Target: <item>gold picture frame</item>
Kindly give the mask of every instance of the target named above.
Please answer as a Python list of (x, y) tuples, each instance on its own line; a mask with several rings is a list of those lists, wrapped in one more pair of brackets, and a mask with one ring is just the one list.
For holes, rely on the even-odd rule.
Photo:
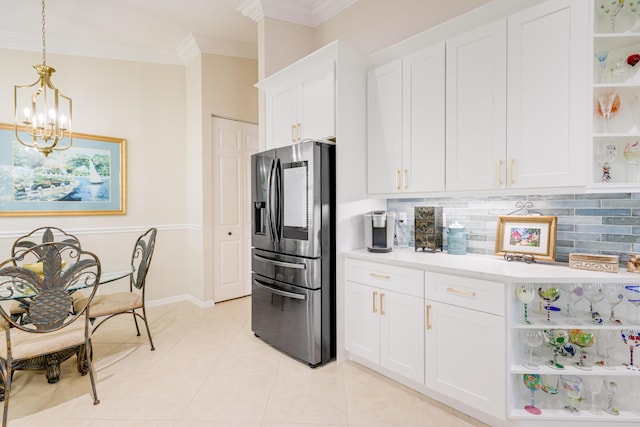
[(495, 254), (502, 256), (508, 253), (512, 253), (533, 256), (535, 260), (546, 261), (555, 261), (556, 249), (557, 216), (510, 215), (498, 217), (496, 231)]
[(13, 125), (0, 124), (0, 217), (31, 216), (73, 216), (96, 215), (126, 215), (126, 139), (74, 133), (72, 147), (63, 151), (55, 151), (46, 157), (35, 149), (26, 147), (17, 142)]

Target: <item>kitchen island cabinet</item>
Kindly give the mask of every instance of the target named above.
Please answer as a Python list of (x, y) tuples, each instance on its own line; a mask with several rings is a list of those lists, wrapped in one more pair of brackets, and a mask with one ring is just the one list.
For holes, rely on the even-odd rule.
[[(367, 287), (366, 304), (372, 309), (372, 291), (377, 286), (379, 292), (411, 293), (417, 299), (423, 290), (424, 318), (404, 316), (405, 322), (420, 322), (424, 343), (424, 381), (383, 365), (382, 360), (364, 356), (353, 346), (355, 340), (348, 338), (345, 346), (350, 358), (409, 387), (496, 427), (557, 426), (561, 421), (563, 426), (577, 427), (588, 421), (591, 427), (602, 427), (627, 423), (640, 424), (640, 416), (633, 390), (640, 390), (640, 370), (627, 368), (629, 350), (620, 338), (622, 328), (640, 328), (634, 324), (635, 308), (626, 300), (615, 308), (623, 324), (593, 324), (588, 314), (588, 301), (584, 300), (575, 306), (578, 314), (577, 324), (573, 325), (566, 316), (566, 292), (572, 284), (590, 284), (640, 286), (640, 275), (627, 272), (611, 273), (571, 269), (565, 264), (529, 264), (506, 261), (500, 257), (473, 255), (460, 256), (443, 253), (423, 253), (410, 250), (396, 250), (387, 254), (372, 254), (363, 249), (340, 253), (345, 266), (346, 314), (344, 327), (347, 337), (353, 337), (352, 331), (359, 329), (379, 339), (379, 328), (374, 324), (359, 324), (365, 310), (351, 309), (357, 305), (348, 295), (357, 283), (357, 266), (365, 264), (376, 272), (394, 269), (424, 272), (424, 280), (400, 285), (393, 281), (383, 290), (379, 285)], [(566, 368), (559, 370), (544, 365), (545, 360), (552, 358), (552, 347), (544, 344), (536, 350), (534, 358), (542, 366), (533, 370), (524, 367), (522, 361), (529, 356), (523, 333), (531, 329), (540, 331), (581, 329), (595, 332), (614, 331), (616, 342), (611, 354), (613, 369), (609, 370), (597, 365), (587, 372), (574, 366), (578, 358), (569, 353), (561, 361)], [(530, 403), (530, 393), (523, 383), (524, 374), (544, 374), (546, 378), (559, 379), (560, 375), (577, 375), (586, 382), (591, 376), (620, 385), (614, 402), (621, 415), (595, 414), (590, 413), (591, 397), (586, 391), (579, 405), (581, 411), (579, 417), (563, 409), (569, 400), (562, 389), (556, 394), (536, 392), (536, 402), (542, 413), (536, 416), (523, 409)], [(516, 296), (516, 288), (524, 283), (532, 283), (535, 289), (556, 287), (563, 295), (556, 305), (555, 323), (546, 325), (544, 309), (537, 299), (529, 305), (532, 325), (523, 323), (523, 306)], [(604, 389), (594, 397), (602, 410), (607, 407), (607, 393)], [(595, 347), (587, 349), (592, 365), (596, 358)], [(608, 314), (609, 306), (603, 301), (596, 309)]]

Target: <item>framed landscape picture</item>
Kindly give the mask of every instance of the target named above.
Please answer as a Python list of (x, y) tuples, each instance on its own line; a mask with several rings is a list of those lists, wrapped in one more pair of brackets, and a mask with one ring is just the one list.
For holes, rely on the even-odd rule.
[(0, 216), (100, 215), (120, 215), (126, 213), (126, 140), (124, 139), (74, 133), (72, 147), (66, 150), (53, 152), (46, 157), (35, 149), (26, 147), (17, 142), (13, 125), (0, 124)]
[(507, 253), (530, 255), (537, 260), (555, 261), (556, 247), (557, 216), (510, 215), (508, 216), (499, 216), (497, 224), (496, 235), (495, 254), (503, 256)]

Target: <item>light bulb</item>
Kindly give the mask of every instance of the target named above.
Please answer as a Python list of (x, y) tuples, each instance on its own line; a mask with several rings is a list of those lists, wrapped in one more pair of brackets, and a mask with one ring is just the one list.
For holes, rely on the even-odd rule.
[(30, 117), (31, 117), (31, 113), (29, 108), (27, 107), (25, 107), (23, 111), (23, 113), (25, 117), (25, 121), (29, 121)]
[(60, 127), (64, 128), (65, 124), (66, 126), (67, 119), (65, 115), (61, 115), (59, 120), (60, 126)]
[(38, 116), (38, 121), (41, 125), (44, 121), (44, 115), (41, 113), (39, 113)]
[(49, 117), (52, 121), (55, 120), (56, 114), (56, 112), (53, 108), (49, 110)]

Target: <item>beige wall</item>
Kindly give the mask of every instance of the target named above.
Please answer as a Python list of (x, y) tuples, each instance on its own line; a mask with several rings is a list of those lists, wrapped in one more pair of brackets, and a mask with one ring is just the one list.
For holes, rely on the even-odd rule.
[[(0, 258), (8, 254), (11, 243), (21, 233), (43, 225), (56, 225), (77, 234), (86, 246), (94, 249), (104, 262), (128, 262), (135, 237), (149, 226), (157, 226), (159, 231), (153, 267), (149, 273), (154, 285), (149, 291), (151, 299), (170, 298), (188, 293), (200, 300), (210, 299), (212, 292), (203, 288), (212, 285), (202, 278), (203, 263), (203, 207), (209, 184), (203, 177), (212, 172), (206, 170), (209, 159), (203, 152), (210, 139), (210, 114), (215, 113), (254, 122), (258, 120), (257, 90), (253, 86), (257, 80), (257, 61), (224, 56), (204, 55), (197, 61), (203, 65), (194, 72), (190, 67), (48, 54), (48, 64), (58, 70), (51, 79), (57, 87), (74, 100), (74, 130), (83, 133), (127, 138), (127, 215), (113, 216), (0, 217)], [(41, 60), (40, 53), (0, 49), (0, 123), (11, 123), (13, 119), (13, 84), (31, 84), (38, 77), (31, 66)], [(195, 258), (196, 283), (187, 279), (188, 264)]]

